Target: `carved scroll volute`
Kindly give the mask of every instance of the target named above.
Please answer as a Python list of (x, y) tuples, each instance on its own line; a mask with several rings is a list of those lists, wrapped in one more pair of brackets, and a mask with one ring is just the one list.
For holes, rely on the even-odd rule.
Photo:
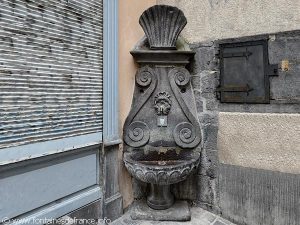
[(136, 84), (140, 86), (141, 87), (147, 87), (151, 84), (153, 77), (154, 71), (148, 66), (144, 66), (146, 67), (142, 67), (138, 72), (136, 76)]
[(127, 129), (126, 132), (124, 139), (127, 144), (132, 147), (140, 147), (148, 143), (150, 136), (150, 132), (149, 128), (146, 123), (139, 121), (134, 121), (136, 122), (132, 122)]
[(186, 102), (182, 97), (182, 92), (185, 92), (185, 88), (190, 84), (190, 75), (188, 71), (184, 68), (173, 68), (169, 73), (169, 77), (172, 90), (178, 102), (189, 122), (182, 122), (176, 125), (175, 129), (173, 131), (173, 136), (175, 141), (177, 145), (183, 148), (194, 148), (200, 143), (201, 139), (201, 132), (199, 123), (197, 119), (191, 112), (188, 106), (186, 105), (190, 104)]
[(174, 69), (170, 72), (174, 73), (174, 79), (178, 87), (182, 88), (188, 85), (189, 83), (190, 85), (190, 75), (188, 71), (184, 68), (177, 68), (175, 69)]
[(155, 89), (157, 85), (157, 74), (152, 68), (148, 66), (143, 66), (145, 67), (140, 68), (136, 75), (136, 83), (139, 88), (143, 89), (143, 93), (140, 93), (139, 96), (133, 96), (139, 99), (134, 100), (132, 105), (131, 110), (125, 122), (124, 127), (124, 140), (126, 144), (130, 146), (135, 148), (143, 146), (147, 144), (150, 138), (150, 130), (148, 126), (145, 122), (141, 121), (134, 121), (134, 119), (143, 106), (148, 100)]
[(178, 145), (183, 148), (193, 148), (197, 146), (200, 142), (200, 140), (199, 136), (197, 136), (196, 128), (193, 124), (186, 122), (181, 122), (183, 123), (179, 123), (175, 128), (173, 132), (173, 136), (176, 143)]

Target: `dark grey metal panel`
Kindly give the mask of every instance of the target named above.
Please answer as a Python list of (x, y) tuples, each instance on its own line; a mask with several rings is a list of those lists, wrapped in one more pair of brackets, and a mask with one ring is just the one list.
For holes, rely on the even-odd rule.
[(257, 169), (220, 164), (220, 175), (219, 179), (220, 197), (220, 205), (223, 216), (224, 216), (237, 224), (244, 225), (299, 225), (300, 217), (300, 175), (283, 173)]
[(96, 146), (93, 151), (86, 149), (80, 153), (74, 154), (67, 153), (69, 154), (56, 155), (55, 158), (48, 157), (35, 162), (29, 161), (0, 168), (0, 219), (4, 217), (11, 218), (37, 208), (54, 201), (92, 186), (97, 185), (97, 153), (98, 149)]
[(220, 45), (220, 59), (221, 63), (220, 72), (220, 78), (221, 86), (218, 90), (222, 93), (220, 98), (221, 102), (238, 103), (269, 103), (270, 90), (269, 76), (277, 74), (278, 70), (277, 65), (269, 65), (268, 58), (267, 40), (262, 40), (260, 41), (254, 41), (235, 43), (224, 44)]
[(0, 91), (0, 148), (4, 148), (29, 143), (98, 132), (102, 131), (102, 39), (102, 0), (85, 1), (74, 0), (70, 1), (59, 1), (55, 0), (43, 1), (15, 1), (5, 0), (0, 3)]
[[(281, 32), (282, 33), (260, 35), (230, 39), (216, 41), (212, 48), (205, 48), (210, 50), (208, 54), (216, 54), (220, 44), (237, 42), (254, 41), (265, 39), (268, 40), (268, 52), (270, 64), (278, 64), (279, 69), (278, 72), (278, 76), (274, 77), (270, 77), (270, 104), (219, 104), (220, 111), (245, 112), (274, 113), (299, 113), (300, 109), (299, 105), (300, 99), (300, 91), (299, 87), (300, 83), (299, 71), (300, 43), (300, 30), (295, 31)], [(196, 45), (198, 57), (196, 65), (199, 65), (206, 62), (210, 62), (209, 65), (215, 67), (213, 61), (213, 55), (208, 55), (204, 57), (200, 55), (200, 51), (203, 51), (203, 46), (198, 48)], [(282, 65), (283, 60), (284, 61), (288, 62), (288, 68), (286, 71)], [(212, 69), (218, 71), (220, 71), (218, 67)], [(196, 68), (197, 70), (202, 68)]]

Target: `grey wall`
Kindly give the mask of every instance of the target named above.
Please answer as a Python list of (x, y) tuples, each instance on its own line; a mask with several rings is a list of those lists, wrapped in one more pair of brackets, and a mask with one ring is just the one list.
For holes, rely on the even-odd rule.
[(300, 197), (300, 175), (283, 173), (273, 171), (242, 167), (223, 164), (220, 164), (220, 176), (219, 174), (220, 184), (219, 188), (220, 192), (220, 205), (223, 216), (240, 225), (299, 225), (300, 217), (299, 201)]
[[(299, 63), (300, 53), (300, 31), (294, 31), (267, 35), (261, 35), (193, 44), (190, 45), (196, 52), (195, 61), (189, 66), (193, 76), (192, 81), (196, 98), (199, 118), (202, 127), (203, 143), (202, 159), (198, 177), (197, 201), (200, 206), (221, 213), (226, 217), (238, 224), (249, 224), (278, 225), (287, 224), (296, 225), (299, 220), (299, 190), (296, 188), (300, 179), (299, 163), (300, 151), (299, 139), (300, 115)], [(289, 60), (289, 71), (279, 70), (279, 77), (270, 77), (271, 104), (232, 104), (220, 103), (216, 96), (216, 88), (219, 84), (219, 61), (218, 57), (219, 43), (267, 39), (269, 47), (269, 62), (281, 65), (282, 60)], [(277, 136), (276, 142), (273, 141), (273, 145), (267, 145), (262, 139), (260, 143), (246, 136), (252, 133), (270, 139), (268, 143), (272, 143), (272, 138)], [(226, 125), (230, 125), (230, 119), (234, 113), (238, 116), (234, 118), (239, 121), (238, 126), (233, 126), (230, 130)], [(253, 126), (261, 126), (265, 129), (249, 130), (249, 123)], [(252, 157), (254, 153), (253, 145), (257, 148), (257, 157)], [(290, 123), (286, 123), (284, 117), (293, 118)], [(283, 158), (290, 160), (295, 159), (294, 166)], [(243, 156), (243, 162), (236, 160), (239, 156)], [(249, 116), (247, 121), (240, 118)], [(280, 129), (285, 129), (286, 133), (281, 133)], [(279, 125), (278, 129), (272, 124)]]
[(275, 171), (279, 171), (285, 173), (299, 174), (300, 168), (300, 156), (299, 152), (300, 146), (300, 115), (293, 113), (251, 113), (229, 112), (220, 112), (219, 115), (218, 138), (218, 144), (219, 158), (220, 162), (227, 164)]
[(183, 36), (191, 43), (196, 43), (216, 40), (220, 39), (270, 33), (300, 29), (300, 16), (299, 12), (300, 8), (300, 2), (297, 0), (262, 0), (258, 1), (240, 0), (157, 0), (157, 4), (169, 4), (174, 5), (183, 10), (187, 18), (188, 22), (186, 29), (183, 30)]

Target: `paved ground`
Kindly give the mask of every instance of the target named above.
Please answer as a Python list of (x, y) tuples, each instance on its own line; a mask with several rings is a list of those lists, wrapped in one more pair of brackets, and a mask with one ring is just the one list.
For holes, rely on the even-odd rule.
[(220, 217), (200, 208), (191, 208), (192, 220), (188, 222), (169, 222), (161, 221), (163, 222), (153, 221), (143, 221), (131, 220), (129, 213), (127, 213), (119, 219), (110, 224), (113, 225), (236, 225)]

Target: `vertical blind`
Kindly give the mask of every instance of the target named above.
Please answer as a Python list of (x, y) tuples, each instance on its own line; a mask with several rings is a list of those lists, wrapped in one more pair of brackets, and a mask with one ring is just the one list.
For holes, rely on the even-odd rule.
[(103, 42), (103, 15), (103, 7), (102, 0), (32, 0), (28, 1), (0, 0), (0, 149), (13, 146), (66, 137), (98, 132), (102, 132), (102, 119), (103, 115), (102, 108), (103, 60), (102, 56)]

